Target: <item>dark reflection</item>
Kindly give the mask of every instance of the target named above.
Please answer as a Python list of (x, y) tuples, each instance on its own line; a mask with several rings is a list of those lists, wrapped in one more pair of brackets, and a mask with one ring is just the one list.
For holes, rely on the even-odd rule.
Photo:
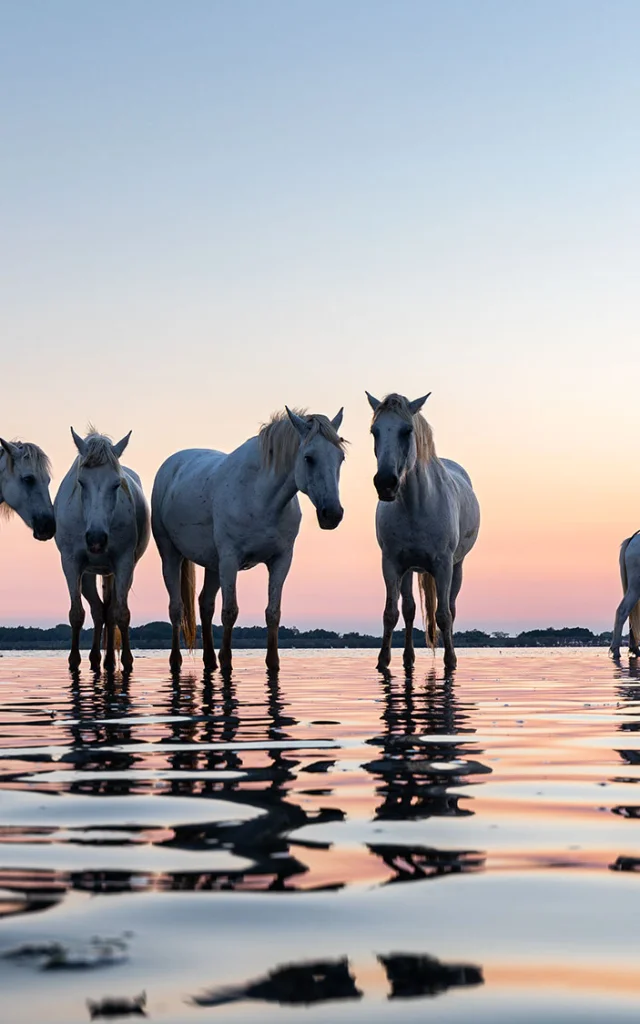
[(289, 964), (276, 968), (264, 977), (241, 985), (218, 988), (192, 998), (193, 1004), (205, 1007), (219, 1006), (245, 1000), (258, 1000), (285, 1005), (304, 1005), (331, 1000), (358, 999), (363, 995), (357, 988), (349, 967), (347, 957), (337, 960)]
[[(640, 701), (640, 672), (639, 659), (630, 656), (628, 666), (624, 667), (619, 659), (613, 659), (615, 665), (614, 678), (618, 684), (617, 693), (619, 700), (618, 709), (626, 714), (635, 713), (639, 716), (635, 722), (623, 721), (618, 724), (617, 729), (621, 733), (636, 733), (640, 731), (640, 716), (637, 705)], [(640, 858), (621, 855), (608, 867), (615, 871), (640, 871)], [(640, 819), (640, 804), (617, 805), (611, 808), (613, 814), (629, 819)], [(640, 749), (617, 749), (616, 753), (629, 765), (640, 765)], [(615, 778), (614, 782), (629, 784), (637, 784), (640, 780), (636, 778)]]
[[(49, 779), (46, 771), (36, 781), (14, 783), (35, 790), (84, 796), (147, 798), (132, 805), (130, 823), (102, 828), (100, 802), (90, 826), (65, 828), (60, 850), (75, 845), (88, 853), (82, 870), (18, 869), (10, 858), (0, 872), (0, 887), (30, 897), (30, 906), (44, 906), (71, 889), (106, 894), (133, 891), (280, 891), (339, 888), (351, 880), (350, 858), (333, 857), (331, 843), (306, 843), (295, 835), (305, 825), (343, 821), (334, 750), (293, 743), (308, 724), (292, 717), (277, 674), (266, 673), (263, 688), (252, 686), (237, 693), (241, 673), (173, 674), (157, 683), (119, 675), (73, 674), (61, 721), (67, 748), (52, 767), (69, 773), (69, 780)], [(375, 820), (392, 822), (440, 816), (462, 817), (473, 814), (471, 801), (453, 793), (490, 769), (466, 753), (475, 733), (469, 721), (474, 706), (461, 701), (450, 679), (438, 678), (434, 669), (422, 683), (410, 677), (384, 677), (380, 734), (366, 741), (378, 750), (363, 767), (375, 781)], [(383, 884), (429, 879), (482, 868), (485, 854), (475, 850), (442, 850), (425, 846), (383, 842), (362, 848), (378, 859)], [(0, 847), (7, 851), (11, 841), (43, 844), (43, 864), (56, 862), (53, 841), (61, 842), (58, 828), (10, 828), (11, 837), (0, 836)], [(160, 811), (163, 796), (198, 801), (197, 823), (175, 824)], [(149, 869), (144, 860), (148, 851), (185, 854), (185, 868), (177, 870)], [(159, 804), (156, 825), (136, 825), (136, 807), (148, 809), (150, 799)], [(130, 870), (110, 866), (110, 846), (122, 864), (123, 852), (130, 851)], [(201, 811), (207, 799), (217, 802), (209, 822)], [(231, 806), (228, 820), (219, 820), (219, 800)], [(207, 854), (215, 854), (219, 865), (206, 870)], [(100, 869), (94, 868), (97, 847), (104, 855)], [(254, 811), (250, 816), (234, 814), (233, 807)], [(317, 726), (335, 724), (318, 717)]]
[[(369, 742), (380, 748), (380, 757), (362, 766), (379, 780), (375, 790), (380, 798), (375, 814), (376, 820), (417, 820), (435, 816), (468, 816), (474, 813), (469, 806), (460, 806), (461, 797), (449, 790), (471, 785), (470, 776), (489, 773), (491, 769), (468, 756), (467, 747), (475, 731), (469, 727), (469, 706), (459, 701), (450, 677), (438, 678), (435, 669), (428, 674), (423, 685), (417, 684), (411, 674), (397, 680), (388, 675), (383, 682), (384, 708), (382, 719), (385, 732)], [(390, 882), (410, 881), (476, 869), (483, 865), (484, 855), (476, 851), (465, 850), (449, 852), (430, 848), (388, 844), (368, 846), (394, 872)], [(421, 741), (421, 736), (460, 736), (460, 742)]]
[[(248, 1000), (257, 1000), (285, 1005), (304, 1005), (331, 1000), (360, 999), (364, 993), (357, 987), (357, 971), (345, 956), (336, 960), (294, 963), (279, 966), (263, 977), (238, 985), (219, 987), (193, 997), (191, 1001), (194, 1005), (210, 1008)], [(392, 953), (388, 955), (379, 955), (377, 959), (384, 969), (389, 986), (388, 999), (412, 998), (439, 995), (454, 987), (480, 985), (484, 983), (482, 968), (468, 964), (448, 964), (428, 955)]]
[(454, 987), (477, 985), (483, 984), (484, 980), (481, 968), (473, 965), (461, 964), (446, 964), (430, 956), (407, 954), (394, 954), (387, 956), (379, 956), (378, 960), (384, 966), (391, 989), (389, 997), (391, 999), (438, 995)]

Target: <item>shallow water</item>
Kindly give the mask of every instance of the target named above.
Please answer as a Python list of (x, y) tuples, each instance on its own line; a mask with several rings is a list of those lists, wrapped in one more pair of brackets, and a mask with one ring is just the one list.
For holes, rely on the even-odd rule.
[(166, 652), (138, 657), (131, 680), (96, 678), (87, 669), (71, 680), (62, 655), (10, 655), (0, 658), (0, 1014), (3, 1024), (88, 1021), (110, 1011), (138, 1020), (143, 990), (149, 1019), (176, 1023), (201, 1021), (330, 1022), (637, 1022), (640, 1002), (640, 678), (610, 662), (604, 650), (462, 651), (455, 682), (443, 680), (440, 662), (421, 651), (414, 678), (406, 680), (395, 650), (392, 679), (383, 680), (374, 669), (375, 651), (285, 652), (279, 680), (267, 679), (260, 652), (238, 653), (232, 679), (206, 678), (192, 659), (177, 683), (168, 674)]

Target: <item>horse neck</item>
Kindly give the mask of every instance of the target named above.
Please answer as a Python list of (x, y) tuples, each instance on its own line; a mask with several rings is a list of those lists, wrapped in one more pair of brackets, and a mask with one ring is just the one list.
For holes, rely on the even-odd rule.
[(436, 484), (436, 480), (440, 463), (436, 456), (432, 456), (430, 460), (425, 463), (416, 461), (413, 467), (405, 476), (399, 488), (399, 497), (407, 505), (419, 505), (423, 502), (425, 495), (429, 493)]
[(298, 488), (295, 479), (295, 467), (286, 473), (273, 474), (272, 470), (262, 467), (259, 471), (258, 478), (264, 489), (265, 503), (281, 511), (291, 502), (298, 492)]

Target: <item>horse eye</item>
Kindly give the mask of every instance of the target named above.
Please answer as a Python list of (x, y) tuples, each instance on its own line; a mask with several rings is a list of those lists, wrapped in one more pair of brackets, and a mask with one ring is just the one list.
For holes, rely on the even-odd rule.
[(23, 477), (23, 481), (26, 486), (31, 487), (35, 484), (36, 480), (35, 476), (32, 474), (28, 474)]
[(304, 458), (305, 463), (309, 466), (310, 466), (314, 465), (315, 461), (314, 457), (310, 455), (305, 455)]
[(411, 427), (405, 427), (400, 430), (400, 437), (404, 439), (408, 439), (411, 435), (413, 431)]

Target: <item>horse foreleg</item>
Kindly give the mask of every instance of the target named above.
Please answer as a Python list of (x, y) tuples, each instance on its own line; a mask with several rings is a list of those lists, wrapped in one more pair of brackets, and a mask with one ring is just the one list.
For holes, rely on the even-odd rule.
[(80, 645), (80, 634), (85, 618), (85, 613), (81, 597), (81, 586), (82, 574), (77, 565), (63, 565), (63, 569), (67, 583), (71, 602), (69, 614), (69, 620), (72, 632), (71, 641), (71, 648), (68, 661), (69, 667), (72, 671), (76, 671), (81, 662)]
[(413, 667), (415, 661), (415, 657), (413, 637), (413, 631), (416, 609), (416, 604), (413, 593), (413, 572), (410, 570), (405, 573), (401, 583), (402, 613), (405, 624), (405, 644), (403, 658), (403, 663), (406, 670), (410, 671)]
[(266, 666), (271, 671), (278, 671), (280, 665), (278, 647), (278, 632), (281, 614), (281, 602), (283, 586), (289, 571), (293, 554), (293, 547), (268, 563), (269, 580), (268, 587), (268, 603), (265, 614), (267, 629), (267, 643)]
[(435, 563), (432, 573), (435, 581), (437, 598), (436, 622), (443, 638), (444, 650), (444, 665), (446, 674), (454, 671), (458, 665), (453, 642), (453, 617), (450, 604), (454, 569), (452, 559), (442, 559)]
[(214, 612), (216, 595), (220, 586), (219, 576), (217, 571), (206, 569), (203, 586), (199, 596), (199, 606), (202, 630), (203, 660), (205, 670), (212, 671), (216, 669), (217, 663), (212, 633), (212, 623)]
[(400, 588), (400, 577), (395, 567), (391, 561), (383, 557), (382, 568), (386, 589), (386, 602), (383, 617), (383, 640), (377, 664), (378, 670), (384, 671), (388, 668), (391, 658), (391, 649), (393, 632), (399, 619), (398, 603)]
[(83, 595), (89, 604), (94, 626), (93, 640), (90, 655), (90, 665), (93, 671), (99, 672), (101, 664), (101, 642), (104, 623), (104, 606), (97, 589), (97, 575), (85, 573), (82, 579), (81, 587)]
[(133, 559), (126, 559), (117, 565), (112, 584), (112, 600), (111, 605), (114, 625), (120, 630), (121, 646), (120, 660), (123, 672), (127, 673), (131, 672), (133, 665), (133, 657), (131, 652), (129, 631), (130, 627), (130, 611), (128, 605), (128, 595), (133, 582), (134, 564)]
[(236, 591), (236, 585), (238, 568), (236, 560), (227, 559), (220, 562), (220, 579), (222, 594), (222, 615), (223, 635), (219, 655), (220, 669), (230, 670), (232, 662), (231, 647), (233, 627), (238, 617), (238, 609)]
[[(620, 646), (622, 638), (622, 631), (624, 623), (640, 598), (640, 583), (630, 583), (621, 603), (618, 607), (616, 613), (613, 634), (610, 649), (611, 655), (615, 658), (620, 658)], [(630, 636), (630, 650), (631, 648), (631, 634)]]

